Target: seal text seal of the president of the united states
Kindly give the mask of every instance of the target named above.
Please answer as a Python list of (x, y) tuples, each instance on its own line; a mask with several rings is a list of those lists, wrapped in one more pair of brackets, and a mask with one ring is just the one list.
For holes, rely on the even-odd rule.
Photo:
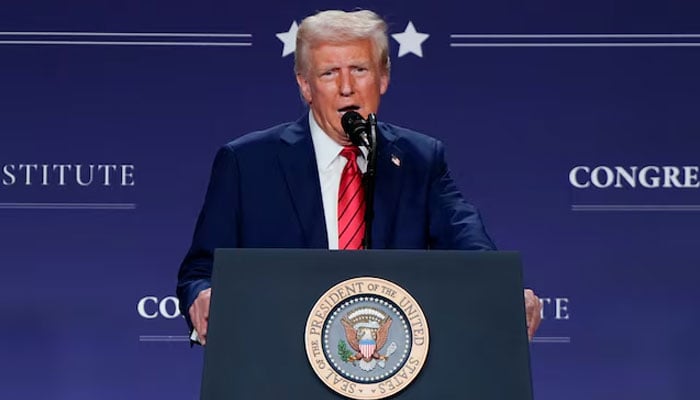
[(390, 281), (374, 277), (357, 277), (338, 283), (321, 296), (311, 310), (304, 332), (307, 356), (314, 371), (325, 384), (337, 393), (352, 399), (381, 399), (395, 394), (408, 386), (417, 376), (426, 361), (429, 344), (429, 332), (426, 318), (419, 304), (405, 289)]

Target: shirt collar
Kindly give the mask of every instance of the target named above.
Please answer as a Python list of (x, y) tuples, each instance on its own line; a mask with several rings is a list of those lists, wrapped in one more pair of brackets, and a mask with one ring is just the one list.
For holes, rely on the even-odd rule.
[[(309, 124), (315, 153), (319, 169), (326, 170), (339, 155), (343, 147), (332, 139), (329, 135), (325, 133), (315, 120), (315, 119), (311, 110), (309, 112)], [(367, 149), (364, 147), (359, 147), (363, 157), (367, 158)]]

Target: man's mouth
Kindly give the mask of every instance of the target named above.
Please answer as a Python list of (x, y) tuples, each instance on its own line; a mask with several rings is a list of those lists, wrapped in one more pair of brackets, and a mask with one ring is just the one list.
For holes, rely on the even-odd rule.
[(337, 110), (342, 115), (349, 111), (356, 111), (360, 109), (360, 107), (356, 105), (351, 105), (343, 107)]

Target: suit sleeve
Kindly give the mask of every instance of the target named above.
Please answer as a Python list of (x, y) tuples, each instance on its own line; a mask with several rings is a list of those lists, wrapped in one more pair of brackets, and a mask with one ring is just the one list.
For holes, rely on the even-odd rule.
[(430, 248), (439, 249), (468, 250), (496, 250), (496, 246), (487, 233), (477, 209), (466, 201), (453, 180), (444, 158), (444, 147), (442, 142), (436, 140), (434, 144), (433, 161), (430, 172), (430, 182), (428, 203)]
[(238, 163), (234, 151), (228, 146), (224, 146), (218, 152), (215, 158), (208, 187), (203, 206), (198, 217), (191, 246), (180, 267), (178, 275), (177, 293), (181, 311), (191, 328), (188, 310), (200, 291), (210, 287), (213, 263), (214, 249), (219, 248), (229, 248), (238, 247), (239, 242), (238, 231), (240, 195)]

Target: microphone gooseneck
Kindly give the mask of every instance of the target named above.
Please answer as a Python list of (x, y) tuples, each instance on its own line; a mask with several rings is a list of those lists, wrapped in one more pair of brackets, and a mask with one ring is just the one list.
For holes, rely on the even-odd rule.
[(374, 217), (374, 211), (373, 206), (374, 202), (375, 182), (377, 159), (377, 119), (374, 113), (369, 114), (367, 121), (358, 113), (354, 111), (348, 111), (341, 117), (341, 123), (344, 131), (352, 144), (356, 146), (365, 146), (368, 150), (368, 158), (367, 169), (362, 178), (363, 184), (365, 188), (365, 235), (363, 241), (363, 247), (366, 249), (372, 249), (372, 224)]

